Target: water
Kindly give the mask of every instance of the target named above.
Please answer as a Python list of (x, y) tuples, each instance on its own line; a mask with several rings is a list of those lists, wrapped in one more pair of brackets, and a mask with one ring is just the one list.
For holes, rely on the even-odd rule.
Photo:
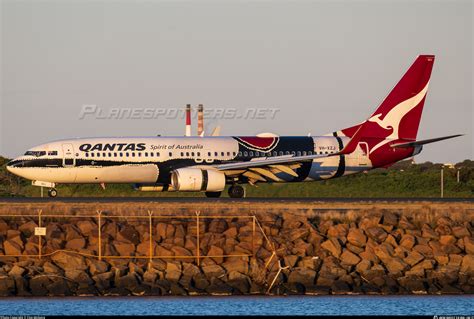
[(462, 296), (287, 296), (283, 297), (261, 296), (183, 297), (102, 297), (28, 298), (6, 298), (0, 299), (0, 315), (410, 315), (474, 315), (474, 295), (464, 295)]

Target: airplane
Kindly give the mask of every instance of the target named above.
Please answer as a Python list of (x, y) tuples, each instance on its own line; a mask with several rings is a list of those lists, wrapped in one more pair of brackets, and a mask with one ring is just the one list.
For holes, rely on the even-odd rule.
[(435, 58), (435, 55), (420, 55), (372, 115), (362, 123), (321, 136), (278, 136), (274, 134), (260, 134), (256, 136), (210, 136), (81, 138), (60, 140), (33, 147), (7, 164), (8, 171), (31, 181), (34, 186), (49, 187), (48, 196), (56, 197), (58, 193), (55, 186), (62, 183), (81, 184), (99, 184), (104, 188), (107, 183), (128, 183), (142, 191), (204, 192), (207, 197), (219, 197), (228, 184), (228, 195), (232, 198), (241, 198), (245, 196), (244, 184), (299, 182), (326, 180), (391, 165), (420, 153), (423, 145), (460, 136), (460, 134), (424, 140), (416, 140), (419, 125)]

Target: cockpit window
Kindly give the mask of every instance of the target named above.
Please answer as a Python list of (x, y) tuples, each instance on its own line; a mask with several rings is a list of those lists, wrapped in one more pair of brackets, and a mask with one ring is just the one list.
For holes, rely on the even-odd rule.
[(48, 155), (58, 155), (58, 151), (50, 151), (49, 150)]
[(28, 151), (23, 155), (28, 155), (38, 157), (46, 155), (46, 151)]

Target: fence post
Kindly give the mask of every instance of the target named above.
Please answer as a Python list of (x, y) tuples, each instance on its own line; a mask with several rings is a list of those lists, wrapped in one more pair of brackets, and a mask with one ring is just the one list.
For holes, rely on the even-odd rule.
[(152, 233), (153, 229), (152, 224), (152, 218), (153, 212), (150, 210), (148, 210), (149, 220), (149, 262), (151, 263), (153, 259), (153, 240)]
[(196, 258), (197, 266), (200, 266), (200, 234), (199, 223), (199, 219), (200, 211), (196, 211), (196, 216), (197, 234), (197, 242), (196, 247), (197, 245), (196, 252)]
[[(38, 236), (39, 241), (38, 244), (39, 251), (38, 256), (40, 260), (42, 257), (42, 240), (41, 236)], [(42, 213), (42, 209), (39, 209), (38, 212), (38, 227), (42, 227), (42, 221), (41, 217)]]
[(257, 216), (253, 215), (252, 226), (252, 251), (254, 258), (256, 253), (255, 250), (255, 236), (256, 224), (256, 220), (255, 222), (256, 217)]
[(102, 212), (99, 210), (97, 210), (98, 218), (98, 250), (99, 260), (102, 260), (102, 253), (101, 236), (101, 216)]

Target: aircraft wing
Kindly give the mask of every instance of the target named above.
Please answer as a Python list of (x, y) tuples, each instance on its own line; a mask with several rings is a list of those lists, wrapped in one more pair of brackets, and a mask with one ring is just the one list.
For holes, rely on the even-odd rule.
[(324, 158), (352, 153), (355, 149), (359, 138), (359, 134), (355, 134), (349, 142), (341, 151), (330, 154), (318, 154), (300, 156), (288, 155), (273, 157), (269, 157), (257, 158), (253, 160), (240, 162), (221, 164), (214, 166), (215, 169), (222, 171), (227, 175), (232, 176), (242, 175), (249, 178), (249, 183), (253, 184), (258, 181), (265, 181), (269, 179), (273, 181), (281, 181), (281, 179), (274, 174), (283, 172), (298, 178), (297, 174), (294, 170), (300, 167), (302, 162), (305, 162), (320, 158)]
[(222, 164), (215, 166), (218, 170), (240, 169), (265, 166), (279, 164), (289, 164), (314, 160), (314, 159), (340, 155), (340, 152), (337, 153), (320, 155), (314, 155), (298, 156), (288, 155), (273, 157), (267, 157), (257, 158), (250, 161)]

